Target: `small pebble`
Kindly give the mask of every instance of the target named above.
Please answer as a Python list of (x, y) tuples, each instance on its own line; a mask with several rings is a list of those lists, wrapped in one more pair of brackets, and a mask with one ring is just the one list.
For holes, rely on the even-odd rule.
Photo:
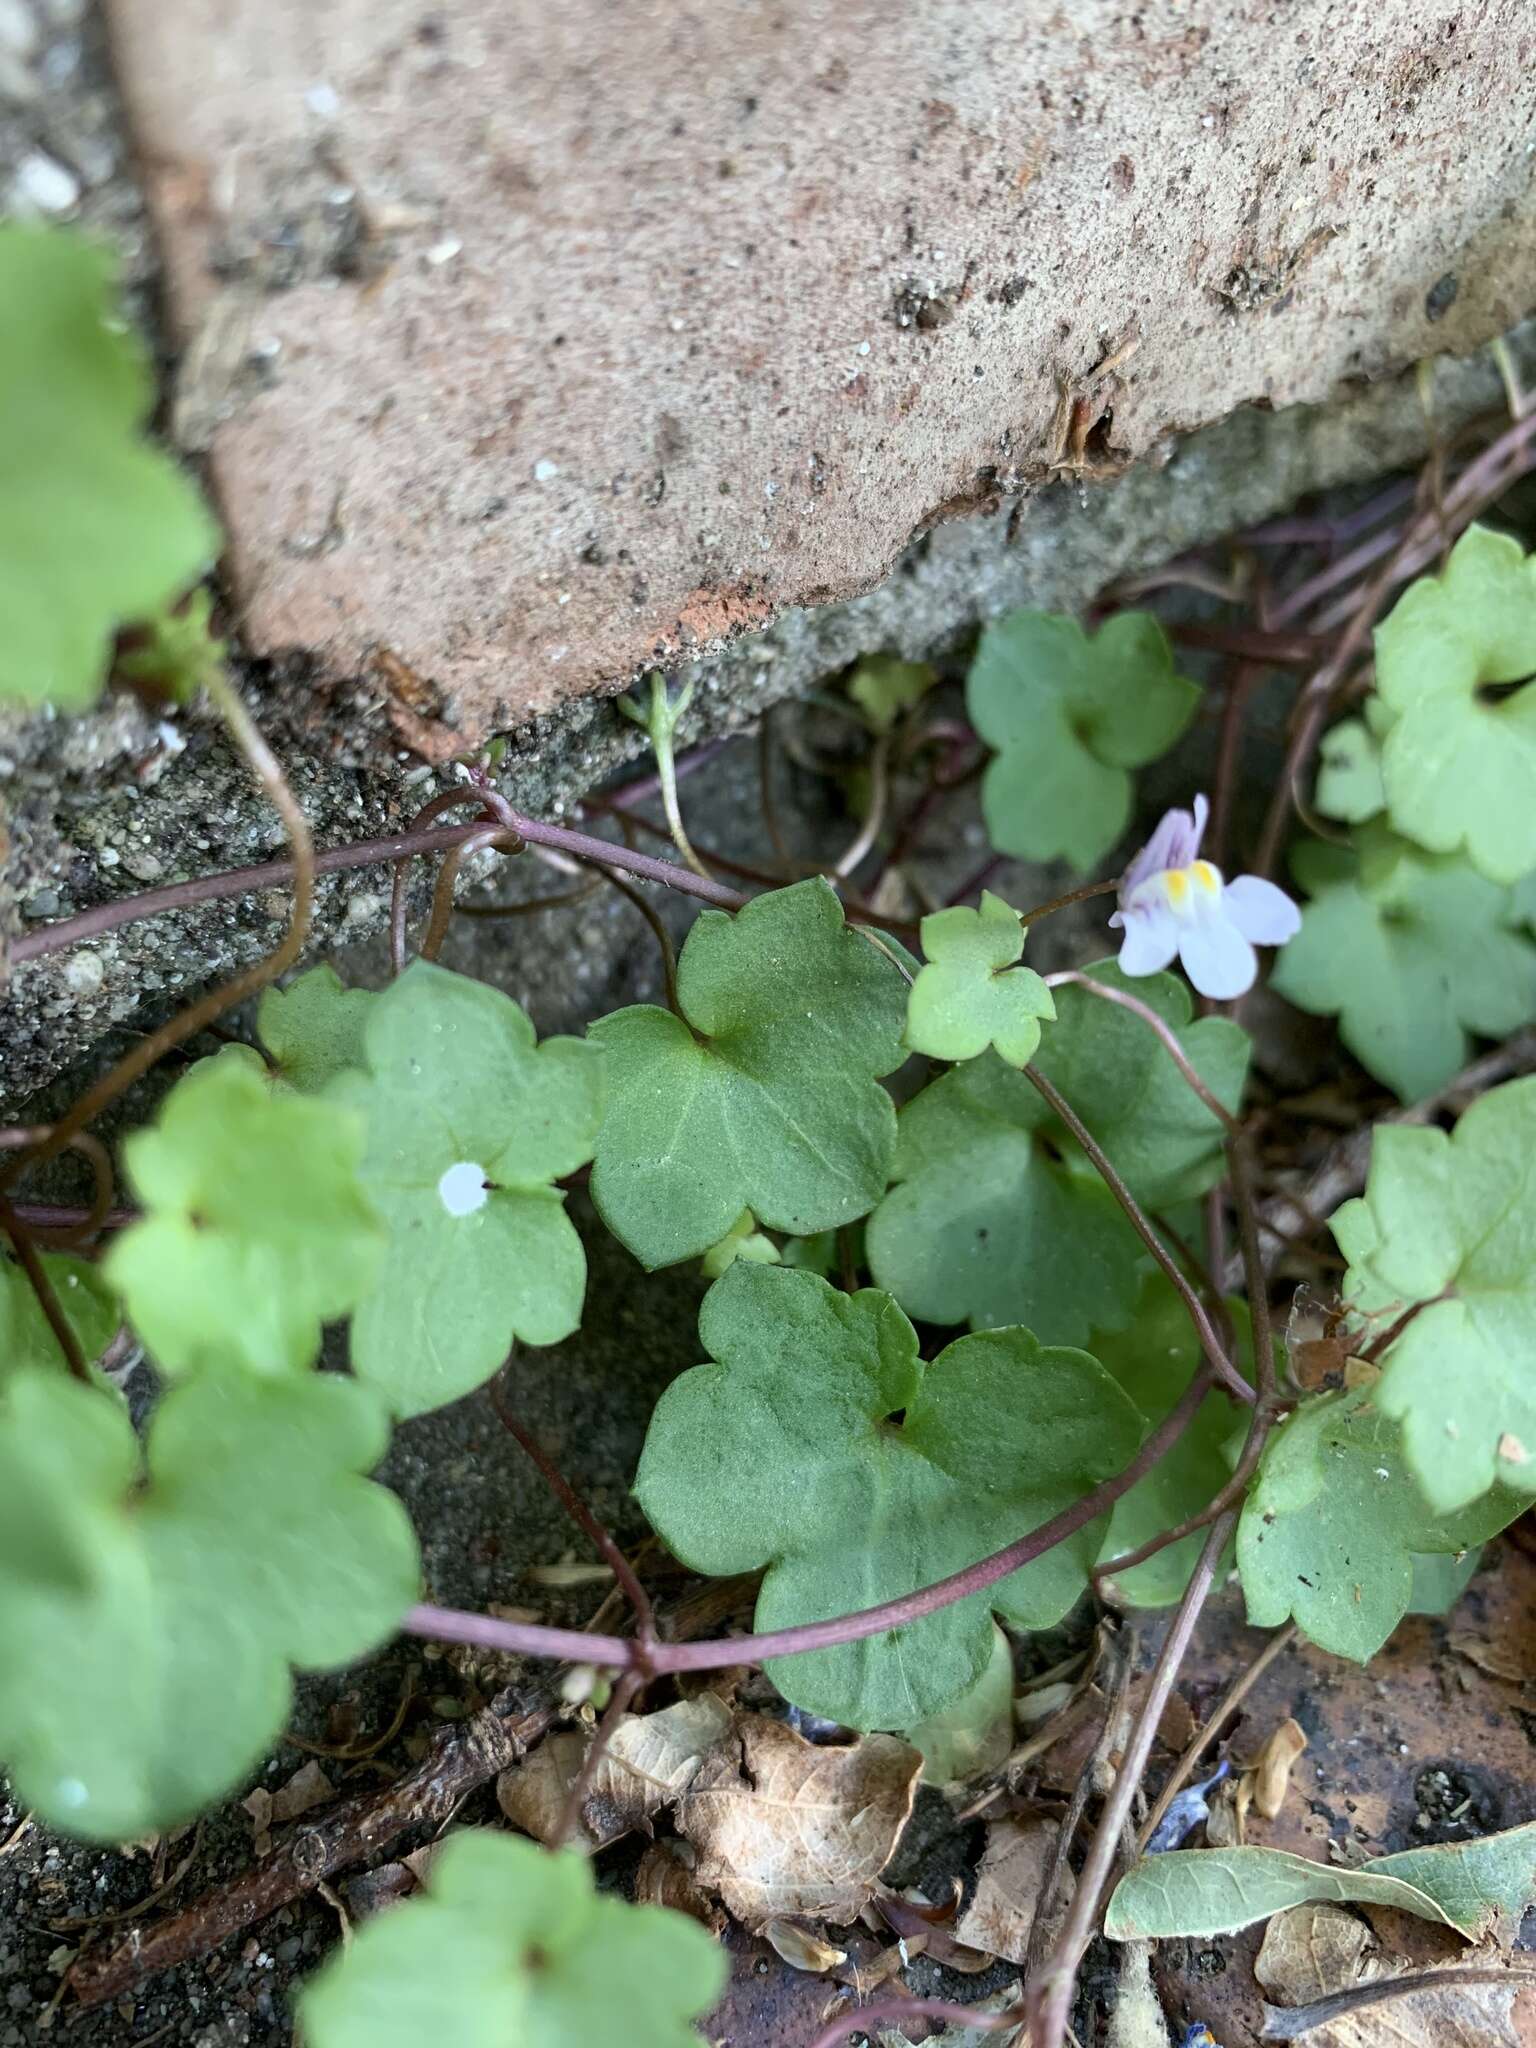
[(38, 44), (37, 25), (32, 11), (24, 0), (0, 0), (0, 48), (20, 59), (29, 59), (35, 54)]
[(99, 955), (89, 951), (79, 951), (69, 956), (62, 971), (65, 985), (77, 996), (89, 996), (99, 991), (105, 981), (105, 966)]
[(47, 214), (65, 214), (77, 206), (80, 196), (80, 183), (67, 168), (42, 151), (32, 151), (23, 157), (17, 168), (12, 186), (13, 196), (18, 206), (27, 210)]

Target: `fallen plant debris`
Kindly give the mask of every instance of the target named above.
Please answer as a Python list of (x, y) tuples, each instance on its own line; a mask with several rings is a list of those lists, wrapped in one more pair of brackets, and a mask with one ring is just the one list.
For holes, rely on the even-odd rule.
[(875, 1888), (911, 1810), (923, 1761), (917, 1751), (890, 1736), (870, 1735), (847, 1747), (812, 1745), (780, 1721), (757, 1715), (739, 1716), (729, 1738), (706, 1759), (688, 1783), (676, 1815), (679, 1830), (695, 1849), (697, 1883), (718, 1895), (732, 1917), (752, 1929), (771, 1919), (805, 1916), (844, 1925), (858, 1915)]
[(1529, 2048), (1536, 2022), (1536, 1969), (1513, 1960), (1468, 1969), (1452, 1965), (1424, 1971), (1384, 1949), (1360, 1917), (1326, 1902), (1294, 1907), (1270, 1921), (1255, 1968), (1256, 1979), (1272, 2003), (1265, 2013), (1264, 2040), (1305, 2039), (1311, 2048), (1441, 2048), (1451, 2042), (1476, 2042), (1479, 2048)]

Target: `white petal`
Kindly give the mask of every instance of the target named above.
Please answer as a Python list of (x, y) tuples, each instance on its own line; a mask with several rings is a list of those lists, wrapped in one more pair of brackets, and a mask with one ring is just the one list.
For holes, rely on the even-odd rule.
[(1223, 908), (1229, 920), (1245, 938), (1257, 944), (1276, 946), (1284, 944), (1300, 930), (1301, 918), (1298, 908), (1285, 892), (1272, 883), (1256, 876), (1244, 875), (1226, 885), (1223, 896)]
[(1216, 913), (1180, 930), (1179, 956), (1192, 984), (1201, 994), (1218, 1001), (1241, 995), (1252, 986), (1257, 974), (1257, 958), (1251, 945), (1234, 924)]
[(1170, 965), (1178, 950), (1180, 931), (1179, 922), (1165, 903), (1154, 901), (1149, 904), (1127, 907), (1119, 916), (1125, 930), (1118, 962), (1122, 972), (1129, 976), (1138, 977), (1160, 971)]

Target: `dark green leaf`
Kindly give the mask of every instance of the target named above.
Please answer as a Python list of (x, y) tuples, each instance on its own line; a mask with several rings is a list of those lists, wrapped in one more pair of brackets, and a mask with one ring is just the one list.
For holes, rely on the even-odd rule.
[(1499, 1487), (1456, 1514), (1435, 1516), (1408, 1468), (1400, 1426), (1380, 1410), (1378, 1385), (1307, 1400), (1271, 1438), (1238, 1526), (1237, 1555), (1250, 1624), (1271, 1628), (1293, 1617), (1310, 1638), (1326, 1650), (1362, 1663), (1374, 1655), (1407, 1611), (1413, 1594), (1415, 1554), (1461, 1553), (1474, 1547), (1522, 1513), (1526, 1500)]
[(653, 1006), (634, 1006), (598, 1021), (591, 1034), (609, 1053), (609, 1104), (597, 1145), (591, 1191), (605, 1222), (649, 1269), (701, 1254), (722, 1238), (745, 1207), (768, 1227), (803, 1237), (865, 1215), (884, 1190), (894, 1142), (895, 1112), (878, 1079), (902, 1064), (905, 984), (900, 973), (862, 933), (845, 925), (840, 903), (825, 879), (817, 878), (757, 898), (735, 917), (706, 909), (691, 929), (678, 969), (681, 1018)]
[[(1129, 1461), (1144, 1423), (1099, 1363), (1081, 1351), (1042, 1348), (1025, 1329), (960, 1338), (925, 1367), (910, 1323), (888, 1296), (872, 1289), (849, 1297), (804, 1271), (736, 1263), (708, 1294), (700, 1316), (701, 1337), (714, 1362), (687, 1371), (662, 1394), (648, 1434), (635, 1489), (657, 1532), (689, 1567), (719, 1576), (769, 1567), (757, 1604), (756, 1628), (769, 1631), (874, 1605), (940, 1580), (1040, 1524)], [(913, 1623), (847, 1646), (775, 1660), (768, 1667), (783, 1693), (801, 1706), (859, 1728), (908, 1728), (945, 1710), (979, 1680), (991, 1650), (989, 1610), (1029, 1628), (1058, 1621), (1082, 1592), (1105, 1530), (1103, 1517), (999, 1584)]]
[(1163, 628), (1149, 613), (1129, 611), (1113, 615), (1090, 640), (1073, 617), (1021, 610), (986, 628), (968, 679), (968, 704), (973, 725), (997, 756), (986, 772), (982, 798), (990, 839), (999, 851), (1036, 862), (1065, 857), (1083, 872), (1095, 866), (1126, 830), (1131, 814), (1133, 770), (1167, 752), (1193, 718), (1200, 696), (1197, 686), (1177, 673)]
[[(870, 1221), (868, 1239), (872, 1276), (920, 1320), (982, 1327), (1020, 1322), (1049, 1343), (1082, 1343), (1092, 1330), (1124, 1329), (1131, 1316), (1147, 1255), (1106, 1186), (1026, 1078), (989, 1053), (940, 1077), (902, 1110), (894, 1174), (899, 1182)], [(1160, 1209), (1205, 1189), (1221, 1172), (1221, 1125), (1193, 1092), (1149, 1026), (1124, 1009), (1070, 985), (1057, 991), (1057, 1018), (1034, 1063), (1077, 1110), (1143, 1206)], [(1171, 1025), (1196, 1068), (1221, 1101), (1236, 1109), (1246, 1071), (1247, 1035), (1223, 1018), (1190, 1023), (1191, 1000), (1186, 987), (1167, 974), (1126, 982), (1111, 961), (1087, 970), (1108, 987), (1128, 987)]]

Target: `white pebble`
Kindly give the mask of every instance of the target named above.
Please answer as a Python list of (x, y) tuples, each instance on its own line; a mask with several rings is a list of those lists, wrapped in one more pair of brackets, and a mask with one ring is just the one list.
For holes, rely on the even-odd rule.
[(535, 481), (541, 483), (550, 481), (559, 475), (559, 465), (549, 458), (542, 458), (534, 463), (532, 474)]
[(40, 151), (32, 151), (22, 159), (16, 170), (13, 189), (18, 204), (28, 210), (49, 214), (66, 214), (77, 205), (80, 197), (80, 184), (74, 175), (55, 159)]
[(67, 987), (76, 995), (83, 996), (93, 994), (101, 988), (105, 978), (105, 968), (100, 956), (93, 952), (86, 950), (71, 954), (63, 967), (63, 978)]

